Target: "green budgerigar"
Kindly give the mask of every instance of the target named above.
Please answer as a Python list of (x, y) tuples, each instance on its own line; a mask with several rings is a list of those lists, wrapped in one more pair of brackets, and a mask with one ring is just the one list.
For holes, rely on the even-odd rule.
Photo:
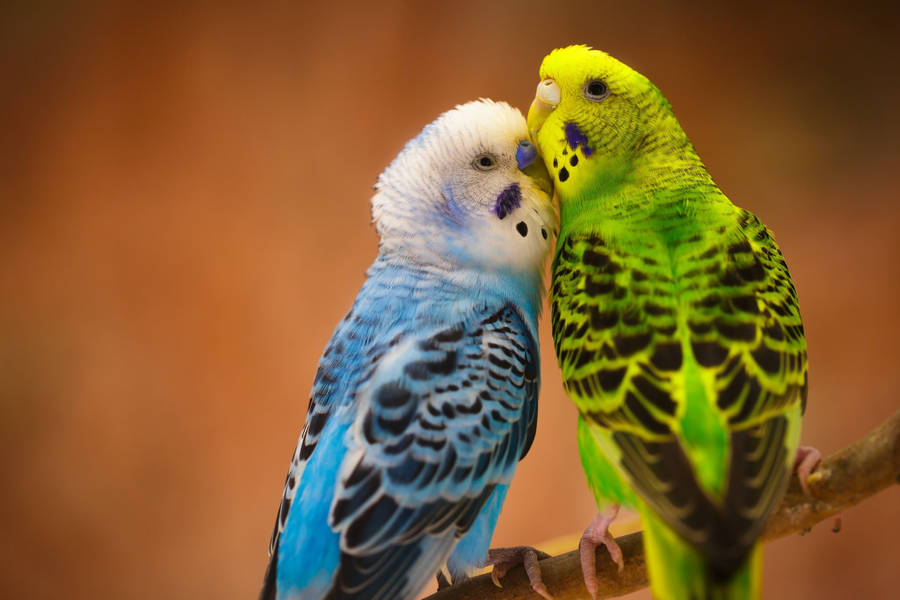
[(662, 94), (647, 78), (603, 52), (579, 45), (552, 51), (542, 62), (539, 87), (528, 117), (529, 129), (555, 182), (561, 210), (561, 229), (553, 265), (552, 324), (555, 346), (565, 385), (579, 410), (578, 439), (583, 466), (601, 511), (582, 537), (582, 564), (588, 589), (595, 595), (594, 549), (602, 542), (621, 566), (621, 553), (607, 530), (620, 505), (636, 507), (642, 518), (649, 575), (654, 597), (665, 600), (758, 598), (761, 562), (759, 535), (787, 486), (796, 457), (802, 483), (818, 459), (815, 450), (797, 448), (807, 389), (807, 354), (796, 291), (781, 253), (768, 229), (753, 214), (732, 204), (711, 178)]

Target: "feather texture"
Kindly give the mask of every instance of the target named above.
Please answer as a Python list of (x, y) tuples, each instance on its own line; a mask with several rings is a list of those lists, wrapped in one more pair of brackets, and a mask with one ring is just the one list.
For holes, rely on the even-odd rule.
[(645, 77), (600, 51), (577, 45), (552, 52), (541, 65), (542, 87), (555, 86), (559, 106), (534, 105), (528, 122), (555, 182), (562, 213), (561, 232), (552, 270), (552, 323), (555, 346), (566, 388), (581, 413), (579, 441), (585, 471), (600, 504), (615, 502), (635, 505), (644, 517), (651, 582), (656, 598), (756, 597), (759, 561), (753, 558), (758, 536), (788, 483), (799, 434), (799, 421), (808, 388), (806, 346), (795, 290), (780, 250), (766, 227), (751, 212), (735, 207), (713, 182), (661, 93)]
[(484, 101), (466, 105), (444, 115), (408, 145), (380, 179), (372, 210), (381, 239), (379, 253), (353, 306), (336, 329), (320, 360), (303, 429), (288, 474), (270, 546), (271, 558), (261, 597), (265, 599), (340, 599), (393, 600), (413, 598), (447, 562), (454, 575), (464, 575), (485, 559), (493, 528), (515, 468), (532, 443), (536, 429), (539, 365), (536, 326), (542, 295), (542, 270), (557, 225), (547, 194), (516, 164), (517, 145), (527, 138), (523, 116), (506, 105)]

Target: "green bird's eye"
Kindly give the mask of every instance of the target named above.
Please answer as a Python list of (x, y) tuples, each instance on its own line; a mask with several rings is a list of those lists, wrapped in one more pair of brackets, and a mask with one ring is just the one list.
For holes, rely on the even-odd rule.
[(599, 79), (589, 80), (584, 89), (584, 94), (587, 99), (595, 101), (601, 101), (609, 95), (609, 89), (605, 82)]
[(488, 154), (480, 154), (473, 162), (473, 166), (477, 169), (482, 171), (486, 171), (491, 170), (496, 167), (497, 164), (495, 159), (492, 155)]

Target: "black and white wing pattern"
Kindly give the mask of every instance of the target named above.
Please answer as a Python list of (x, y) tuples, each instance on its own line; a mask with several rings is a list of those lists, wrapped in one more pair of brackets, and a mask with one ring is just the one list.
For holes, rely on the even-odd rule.
[(371, 368), (357, 391), (358, 413), (352, 432), (354, 443), (345, 458), (329, 520), (332, 528), (340, 532), (341, 558), (329, 598), (392, 599), (418, 592), (446, 559), (458, 539), (468, 531), (497, 485), (508, 484), (517, 463), (530, 447), (536, 429), (539, 364), (537, 344), (515, 307), (484, 312), (470, 320), (426, 332), (412, 331), (397, 336), (370, 356)]

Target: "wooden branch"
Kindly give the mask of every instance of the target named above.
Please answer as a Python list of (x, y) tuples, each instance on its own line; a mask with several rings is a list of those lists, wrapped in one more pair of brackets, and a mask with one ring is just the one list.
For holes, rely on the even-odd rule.
[[(781, 504), (771, 519), (763, 535), (765, 541), (810, 529), (813, 525), (850, 507), (893, 484), (900, 483), (900, 409), (879, 427), (855, 443), (824, 459), (807, 481), (811, 496), (805, 496), (794, 477)], [(602, 544), (596, 553), (599, 588), (598, 599), (615, 597), (646, 587), (647, 579), (641, 532), (617, 538), (625, 563), (625, 569), (620, 574)], [(489, 575), (477, 576), (429, 596), (424, 600), (541, 600), (531, 589), (523, 568), (514, 568), (502, 581), (503, 589), (494, 586)], [(543, 580), (556, 600), (584, 600), (588, 597), (582, 578), (579, 556), (576, 550), (540, 561)]]

